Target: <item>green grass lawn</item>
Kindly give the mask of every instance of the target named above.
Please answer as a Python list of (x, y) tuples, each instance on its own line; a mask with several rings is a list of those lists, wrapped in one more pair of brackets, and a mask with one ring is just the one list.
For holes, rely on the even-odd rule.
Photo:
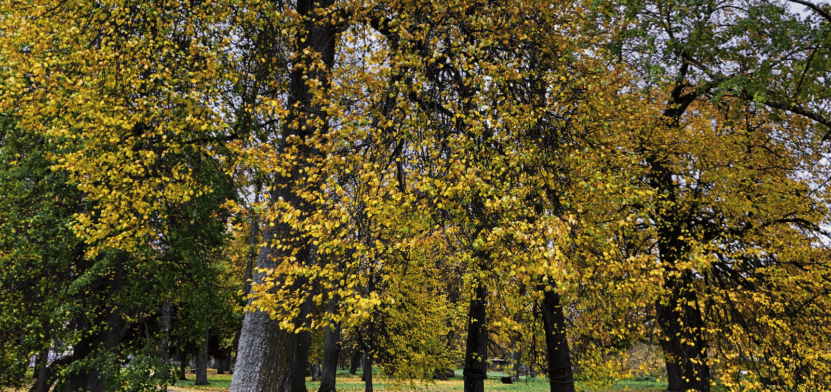
[[(389, 391), (420, 390), (426, 392), (463, 391), (463, 384), (461, 370), (457, 370), (455, 378), (447, 381), (433, 380), (435, 381), (410, 383), (394, 380), (382, 374), (373, 374), (373, 386), (376, 391)], [(549, 392), (549, 385), (546, 378), (521, 377), (520, 382), (513, 384), (502, 384), (500, 378), (507, 374), (496, 372), (488, 372), (488, 377), (485, 381), (485, 387), (486, 391), (505, 392)], [(205, 392), (213, 392), (228, 391), (232, 375), (218, 375), (211, 369), (208, 376), (210, 386), (194, 386), (195, 376), (189, 372), (187, 381), (177, 381), (177, 385), (170, 388), (171, 392), (180, 391), (199, 390)], [(646, 379), (642, 380), (629, 380), (617, 382), (607, 389), (602, 389), (601, 391), (610, 390), (661, 391), (666, 389), (667, 384)], [(364, 390), (364, 384), (361, 380), (361, 372), (353, 376), (346, 371), (339, 371), (337, 377), (337, 390), (345, 392), (356, 392)], [(315, 392), (319, 387), (319, 381), (312, 382), (308, 377), (307, 382), (308, 392)]]

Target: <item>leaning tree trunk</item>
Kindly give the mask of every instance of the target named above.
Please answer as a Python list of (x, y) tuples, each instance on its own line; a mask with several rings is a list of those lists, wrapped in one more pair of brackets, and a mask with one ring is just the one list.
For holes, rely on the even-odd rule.
[[(328, 71), (334, 64), (337, 27), (328, 18), (319, 22), (319, 12), (331, 7), (335, 0), (297, 0), (296, 11), (306, 18), (305, 31), (293, 36), (298, 55), (292, 60), (295, 64), (289, 74), (288, 95), (286, 106), (290, 111), (284, 122), (283, 135), (294, 135), (294, 138), (281, 138), (280, 151), (291, 148), (295, 150), (296, 161), (287, 177), (280, 176), (273, 185), (269, 200), (273, 204), (281, 200), (289, 204), (303, 215), (308, 214), (315, 207), (300, 197), (298, 190), (308, 172), (304, 167), (317, 154), (312, 143), (307, 143), (317, 132), (326, 133), (328, 121), (327, 113), (315, 98), (321, 98), (311, 89), (327, 92), (329, 88)], [(272, 320), (266, 312), (253, 310), (246, 312), (240, 337), (235, 376), (232, 380), (230, 392), (306, 392), (304, 379), (308, 357), (309, 334), (297, 334), (279, 329), (280, 320)], [(260, 249), (254, 283), (264, 283), (266, 276), (265, 271), (274, 269), (283, 256), (283, 250), (274, 247), (272, 241), (279, 240), (282, 245), (292, 247), (294, 252), (289, 251), (300, 263), (310, 263), (314, 255), (308, 243), (288, 224), (276, 221), (262, 234), (266, 245)], [(298, 322), (303, 325), (310, 309), (301, 310), (301, 318)], [(268, 29), (261, 34), (274, 34)], [(305, 354), (299, 352), (305, 347)]]
[(357, 370), (361, 365), (362, 351), (360, 345), (356, 345), (353, 349), (350, 362), (350, 368), (349, 373), (353, 375), (357, 374)]
[[(320, 386), (318, 392), (336, 392), (336, 380), (337, 364), (340, 350), (339, 346), (341, 327), (340, 323), (329, 323), (325, 330), (322, 371)], [(340, 294), (334, 293), (327, 306), (327, 314), (335, 314), (338, 310), (338, 305), (340, 298)]]
[(487, 288), (483, 282), (479, 282), (474, 291), (475, 297), (470, 300), (468, 324), (468, 330), (463, 374), (464, 376), (464, 392), (484, 392), (484, 381), (487, 377), (487, 355), (488, 333), (486, 321), (486, 306)]
[(206, 326), (204, 334), (204, 341), (202, 349), (199, 352), (196, 357), (196, 378), (195, 385), (208, 385), (207, 375), (207, 371), (209, 359), (208, 356), (209, 334), (209, 328)]
[(565, 318), (559, 295), (556, 291), (540, 287), (544, 293), (541, 307), (546, 344), (546, 352), (548, 363), (548, 375), (551, 392), (575, 392), (572, 364), (570, 360), (570, 352), (565, 331)]

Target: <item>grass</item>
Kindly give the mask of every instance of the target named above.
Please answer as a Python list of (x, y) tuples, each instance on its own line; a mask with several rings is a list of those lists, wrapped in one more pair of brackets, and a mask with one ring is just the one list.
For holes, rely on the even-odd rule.
[[(373, 388), (378, 391), (410, 391), (417, 390), (427, 392), (440, 392), (463, 391), (463, 384), (461, 371), (457, 369), (455, 378), (447, 381), (436, 380), (425, 382), (415, 382), (411, 383), (398, 381), (377, 373), (373, 374)], [(548, 392), (550, 388), (546, 378), (541, 378), (521, 377), (520, 382), (513, 384), (502, 384), (500, 378), (507, 374), (496, 372), (488, 372), (488, 377), (485, 381), (485, 390), (497, 392)], [(186, 392), (191, 391), (212, 392), (224, 392), (229, 390), (232, 376), (228, 374), (218, 375), (212, 368), (208, 374), (209, 386), (194, 386), (195, 375), (189, 372), (187, 381), (177, 381), (176, 385), (169, 388), (170, 392)], [(651, 379), (617, 381), (610, 388), (595, 392), (626, 390), (644, 392), (664, 391), (667, 384)], [(343, 392), (358, 392), (364, 390), (364, 384), (361, 380), (361, 373), (352, 375), (345, 371), (339, 371), (337, 375), (337, 390)], [(315, 392), (319, 387), (319, 381), (312, 382), (308, 376), (306, 384), (309, 392)]]

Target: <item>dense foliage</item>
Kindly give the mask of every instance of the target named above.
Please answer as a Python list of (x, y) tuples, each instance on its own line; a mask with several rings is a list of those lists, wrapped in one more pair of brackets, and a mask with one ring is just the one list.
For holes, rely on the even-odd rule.
[[(37, 380), (31, 390), (153, 390), (174, 381), (173, 356), (205, 369), (209, 357), (236, 365), (232, 391), (305, 391), (306, 370), (323, 364), (321, 392), (335, 391), (333, 367), (348, 353), (403, 379), (440, 377), (447, 368), (464, 367), (465, 391), (481, 392), (488, 358), (509, 356), (547, 374), (553, 391), (574, 391), (574, 379), (595, 386), (643, 372), (663, 374), (672, 390), (709, 391), (713, 384), (731, 390), (826, 390), (831, 383), (831, 257), (828, 232), (831, 131), (831, 7), (800, 0), (541, 1), (436, 0), (356, 1), (116, 0), (7, 2), (0, 11), (0, 383), (24, 385), (31, 364)], [(629, 365), (633, 349), (658, 346), (665, 370)]]

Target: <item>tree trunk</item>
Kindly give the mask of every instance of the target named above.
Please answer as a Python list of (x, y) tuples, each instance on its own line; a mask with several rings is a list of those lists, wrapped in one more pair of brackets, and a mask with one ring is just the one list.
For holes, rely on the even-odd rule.
[(689, 286), (693, 279), (690, 272), (685, 272), (681, 278), (667, 280), (667, 285), (670, 290), (670, 295), (666, 305), (660, 303), (656, 304), (656, 316), (663, 335), (661, 345), (665, 359), (668, 377), (668, 391), (685, 391), (692, 390), (700, 392), (709, 392), (709, 368), (707, 361), (706, 342), (703, 337), (703, 321), (700, 311), (697, 306), (697, 296), (695, 290)]
[(209, 363), (208, 352), (209, 328), (206, 326), (204, 334), (204, 341), (202, 349), (199, 352), (196, 357), (196, 361), (195, 365), (196, 369), (196, 378), (195, 385), (208, 385), (207, 375), (208, 363)]
[(47, 392), (50, 386), (48, 383), (48, 377), (47, 372), (48, 368), (48, 358), (50, 350), (48, 349), (43, 352), (39, 356), (33, 376), (36, 378), (36, 382), (32, 388), (32, 392)]
[(180, 363), (179, 374), (179, 380), (187, 380), (186, 375), (186, 367), (188, 362), (188, 358), (187, 354), (185, 350), (181, 350), (179, 356)]
[(172, 315), (171, 302), (169, 298), (164, 301), (162, 308), (162, 330), (164, 334), (164, 338), (162, 342), (162, 346), (161, 348), (162, 352), (163, 360), (166, 366), (169, 366), (170, 362), (170, 341), (171, 319)]
[[(104, 352), (114, 349), (120, 342), (129, 327), (122, 318), (118, 303), (107, 303), (102, 312), (106, 328), (98, 334), (82, 338), (78, 345), (73, 348), (73, 361), (79, 361), (96, 352)], [(72, 392), (81, 390), (91, 392), (104, 392), (107, 388), (98, 369), (92, 369), (71, 373), (65, 385), (65, 391)], [(119, 258), (114, 261), (114, 269), (107, 287), (104, 292), (108, 294), (109, 298), (117, 298), (117, 294), (124, 286), (124, 260)]]
[[(326, 326), (324, 341), (322, 372), (320, 386), (318, 392), (336, 392), (336, 379), (337, 365), (340, 348), (340, 334), (341, 328), (340, 323), (334, 324), (331, 323)], [(330, 300), (327, 306), (327, 314), (333, 314), (337, 313), (340, 297), (336, 292)]]
[(512, 376), (515, 382), (519, 382), (520, 374), (521, 363), (520, 365), (521, 354), (520, 350), (514, 346), (511, 354), (511, 358), (513, 363), (513, 368), (512, 370), (513, 376)]
[(540, 288), (545, 291), (541, 308), (546, 341), (546, 352), (548, 363), (548, 375), (551, 392), (575, 392), (572, 364), (570, 360), (570, 353), (565, 328), (565, 318), (558, 293), (553, 290), (545, 290), (545, 286)]
[[(283, 135), (294, 135), (294, 138), (281, 138), (279, 150), (296, 149), (296, 163), (287, 177), (281, 176), (274, 182), (269, 202), (273, 204), (281, 200), (288, 203), (302, 214), (310, 213), (314, 207), (298, 195), (298, 185), (307, 174), (303, 168), (316, 153), (312, 144), (305, 142), (319, 132), (325, 133), (328, 127), (327, 114), (320, 105), (314, 102), (315, 94), (311, 90), (311, 81), (317, 80), (316, 89), (328, 90), (329, 84), (327, 72), (334, 65), (337, 29), (331, 24), (316, 24), (311, 21), (318, 19), (318, 11), (332, 6), (335, 0), (297, 0), (296, 11), (307, 18), (306, 31), (293, 36), (299, 52), (289, 76), (286, 106), (290, 111), (284, 121)], [(279, 326), (280, 320), (272, 320), (266, 312), (250, 311), (245, 314), (240, 338), (235, 375), (232, 380), (230, 392), (305, 392), (305, 373), (308, 360), (308, 347), (310, 340), (309, 332), (296, 334), (292, 331), (282, 331)], [(277, 221), (264, 225), (263, 241), (267, 244), (260, 249), (256, 270), (273, 270), (282, 259), (283, 251), (273, 247), (273, 240), (279, 240), (283, 246), (291, 246), (295, 259), (302, 263), (310, 263), (315, 256), (306, 240), (288, 224)], [(308, 298), (304, 303), (298, 322), (303, 325), (310, 310)], [(257, 272), (254, 276), (254, 282), (263, 283), (266, 277), (266, 272)], [(306, 127), (299, 124), (321, 124)], [(273, 34), (273, 31), (263, 31), (262, 34)], [(323, 70), (319, 65), (318, 60), (323, 62)], [(304, 56), (304, 51), (312, 54)]]
[(230, 347), (222, 350), (222, 356), (216, 359), (217, 369), (217, 374), (223, 374), (230, 370), (230, 360), (232, 347), (231, 349)]
[(353, 350), (350, 363), (350, 367), (349, 374), (355, 375), (359, 366), (361, 366), (362, 352), (359, 346), (355, 346)]
[(468, 324), (468, 333), (466, 343), (466, 347), (464, 369), (463, 373), (464, 377), (464, 392), (484, 392), (484, 381), (487, 377), (487, 355), (488, 333), (486, 315), (486, 305), (487, 289), (483, 282), (479, 282), (475, 289), (475, 297), (470, 300)]
[(363, 373), (365, 384), (365, 392), (373, 392), (373, 381), (372, 372), (373, 360), (373, 356), (370, 349), (367, 349), (364, 356), (363, 367)]
[(312, 309), (312, 294), (310, 291), (307, 295), (301, 309), (297, 324), (303, 327), (303, 331), (296, 333), (296, 344), (294, 352), (292, 374), (290, 375), (291, 379), (291, 392), (307, 392), (305, 380), (307, 369), (309, 365), (309, 356), (311, 345), (311, 337), (309, 329), (310, 323), (309, 315)]

